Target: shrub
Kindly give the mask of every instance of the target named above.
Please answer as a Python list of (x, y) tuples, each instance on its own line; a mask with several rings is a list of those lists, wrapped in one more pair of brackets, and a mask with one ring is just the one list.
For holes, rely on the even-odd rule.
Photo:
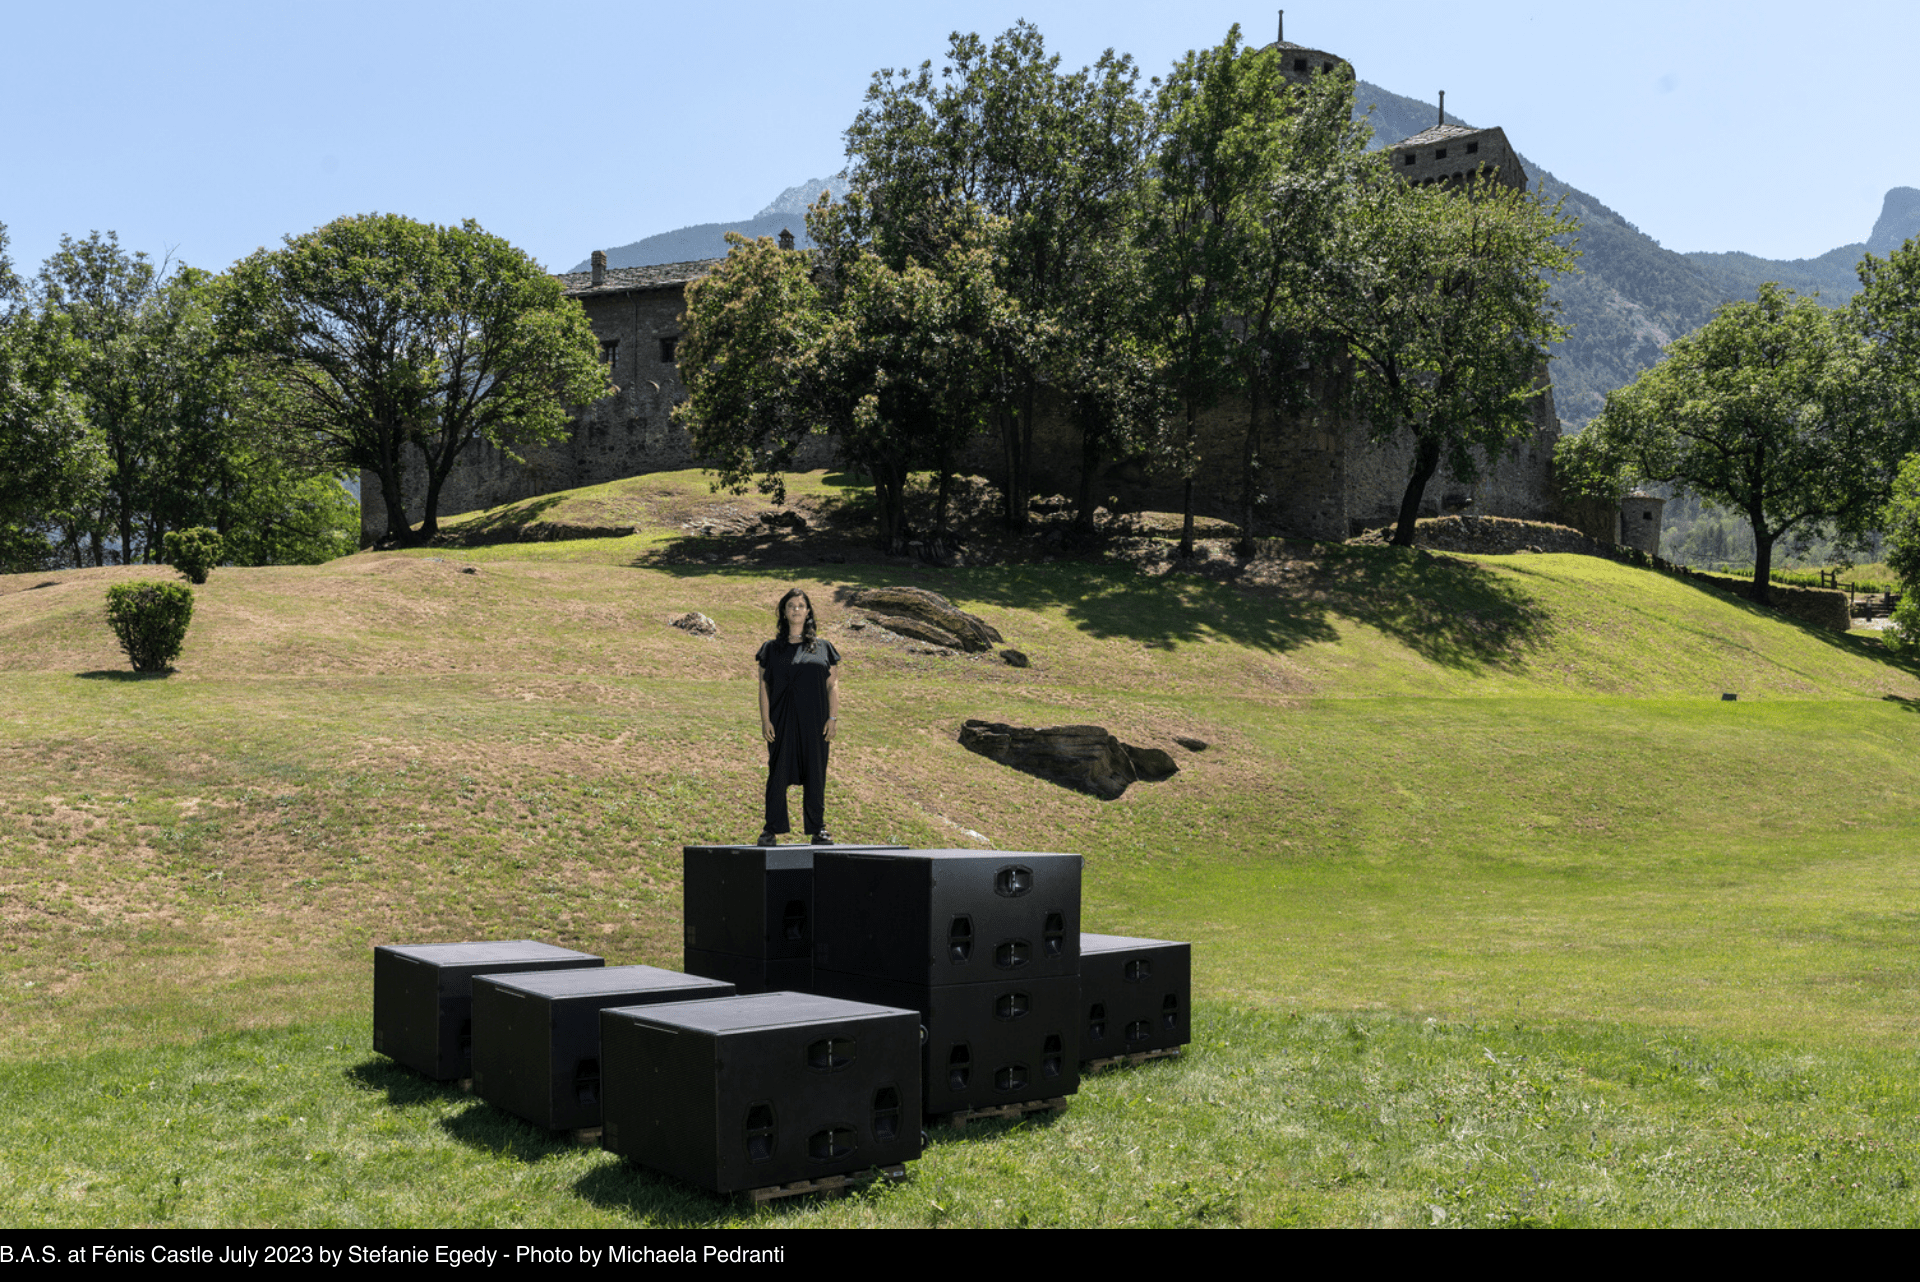
[(107, 619), (136, 672), (165, 672), (179, 653), (192, 615), (193, 593), (187, 586), (167, 581), (112, 585), (107, 592)]
[(220, 561), (224, 551), (223, 540), (215, 530), (207, 527), (194, 527), (189, 529), (170, 531), (164, 537), (165, 560), (194, 584), (204, 584), (210, 572)]

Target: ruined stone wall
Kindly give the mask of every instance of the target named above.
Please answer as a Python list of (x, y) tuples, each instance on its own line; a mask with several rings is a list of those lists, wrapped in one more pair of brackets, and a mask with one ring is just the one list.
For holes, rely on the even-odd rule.
[[(610, 377), (619, 390), (575, 414), (568, 436), (547, 446), (523, 448), (524, 465), (484, 442), (471, 443), (443, 486), (437, 512), (442, 519), (562, 490), (653, 472), (701, 466), (689, 434), (671, 421), (670, 412), (686, 395), (677, 364), (664, 360), (660, 341), (680, 336), (685, 286), (589, 293), (580, 299), (599, 340), (616, 343)], [(1413, 453), (1410, 435), (1382, 447), (1369, 444), (1364, 427), (1310, 412), (1294, 420), (1264, 421), (1257, 443), (1259, 490), (1253, 533), (1339, 540), (1396, 515)], [(1550, 491), (1552, 450), (1559, 431), (1549, 388), (1534, 402), (1536, 433), (1509, 451), (1475, 485), (1462, 484), (1443, 470), (1429, 485), (1422, 514), (1432, 515), (1468, 496), (1474, 513), (1530, 519), (1555, 519)], [(1247, 406), (1230, 401), (1198, 416), (1195, 427), (1200, 466), (1195, 488), (1197, 513), (1239, 522), (1244, 514)], [(1082, 456), (1080, 436), (1058, 407), (1044, 407), (1034, 444), (1034, 493), (1077, 496)], [(1099, 502), (1119, 501), (1126, 509), (1181, 510), (1183, 481), (1168, 467), (1149, 472), (1138, 460), (1106, 459), (1096, 491)], [(376, 476), (362, 472), (362, 540), (367, 545), (385, 533), (385, 512)], [(987, 432), (966, 452), (961, 466), (998, 481), (1004, 471), (998, 438)], [(795, 465), (803, 471), (835, 463), (834, 440), (817, 436), (803, 446)], [(407, 515), (417, 523), (424, 514), (425, 470), (417, 460), (407, 476)]]
[[(1420, 515), (1429, 517), (1450, 509), (1465, 509), (1481, 515), (1556, 522), (1561, 520), (1552, 486), (1552, 458), (1561, 431), (1550, 388), (1542, 375), (1540, 392), (1530, 404), (1531, 433), (1481, 465), (1478, 478), (1470, 483), (1458, 477), (1444, 464), (1424, 489)], [(1358, 425), (1348, 433), (1345, 494), (1346, 535), (1397, 517), (1411, 470), (1414, 448), (1412, 434), (1403, 431), (1381, 446), (1371, 443)]]
[[(593, 295), (580, 299), (601, 344), (615, 343), (609, 377), (619, 390), (576, 413), (567, 436), (549, 445), (521, 448), (524, 465), (484, 441), (471, 442), (443, 484), (438, 509), (440, 519), (562, 490), (648, 473), (698, 467), (701, 463), (688, 433), (670, 420), (671, 409), (687, 397), (676, 362), (666, 359), (661, 340), (679, 339), (685, 287), (676, 286)], [(362, 471), (362, 543), (366, 545), (385, 533), (386, 516), (376, 475)], [(424, 464), (417, 460), (406, 476), (407, 515), (417, 523), (422, 517), (425, 488)], [(833, 456), (832, 441), (819, 437), (802, 448), (799, 466), (806, 469), (828, 466)]]
[[(1396, 519), (1413, 460), (1413, 437), (1405, 432), (1382, 446), (1371, 443), (1365, 426), (1313, 412), (1292, 421), (1264, 423), (1258, 441), (1260, 500), (1256, 505), (1253, 533), (1258, 536), (1288, 535), (1339, 541), (1380, 522)], [(1497, 456), (1471, 485), (1443, 466), (1426, 488), (1421, 511), (1424, 517), (1463, 507), (1478, 514), (1532, 520), (1558, 520), (1550, 467), (1560, 428), (1549, 388), (1545, 386), (1532, 405), (1533, 432)], [(1196, 513), (1239, 522), (1244, 514), (1247, 406), (1234, 400), (1197, 416), (1194, 435), (1200, 462), (1195, 487)], [(1034, 493), (1077, 497), (1082, 453), (1079, 435), (1059, 412), (1045, 412), (1034, 438)], [(1130, 460), (1107, 460), (1095, 495), (1102, 504), (1116, 498), (1127, 509), (1181, 510), (1183, 481), (1171, 467), (1150, 471)], [(980, 441), (965, 463), (997, 481), (1003, 471), (997, 439)]]

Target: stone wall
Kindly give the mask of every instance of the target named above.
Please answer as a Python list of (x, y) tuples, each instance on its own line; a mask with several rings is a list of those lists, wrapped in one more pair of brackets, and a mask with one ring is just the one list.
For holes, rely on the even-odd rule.
[[(1261, 489), (1252, 532), (1257, 536), (1288, 535), (1336, 542), (1397, 515), (1410, 472), (1414, 446), (1412, 435), (1404, 431), (1382, 445), (1371, 442), (1366, 426), (1313, 412), (1288, 423), (1265, 423), (1257, 441)], [(1550, 389), (1544, 382), (1532, 403), (1532, 433), (1492, 458), (1473, 482), (1462, 481), (1444, 466), (1426, 486), (1421, 510), (1426, 516), (1468, 506), (1477, 514), (1549, 521), (1558, 515), (1552, 484), (1552, 457), (1560, 432)], [(1228, 402), (1196, 417), (1195, 440), (1201, 463), (1195, 486), (1197, 514), (1240, 522), (1244, 513), (1244, 464), (1248, 411), (1244, 402)], [(1060, 414), (1044, 414), (1035, 435), (1034, 493), (1076, 495), (1082, 451), (1079, 436)], [(1181, 510), (1183, 481), (1168, 468), (1155, 473), (1123, 460), (1106, 464), (1097, 497), (1104, 503), (1114, 497), (1127, 509)], [(1002, 470), (996, 441), (987, 441), (970, 453), (967, 463), (996, 480)]]
[[(549, 445), (521, 448), (524, 464), (481, 440), (469, 444), (443, 485), (437, 511), (441, 518), (559, 491), (654, 472), (697, 467), (701, 463), (689, 434), (670, 419), (671, 410), (687, 397), (676, 361), (663, 343), (679, 340), (685, 306), (685, 284), (708, 264), (671, 264), (662, 267), (608, 270), (601, 286), (590, 285), (588, 272), (565, 275), (569, 294), (581, 302), (604, 353), (611, 356), (609, 378), (619, 390), (576, 413), (567, 436)], [(361, 472), (363, 547), (385, 533), (386, 518), (377, 475)], [(417, 457), (406, 478), (407, 514), (416, 523), (424, 516), (425, 476)], [(830, 465), (833, 443), (820, 437), (802, 447), (799, 467), (808, 470)]]
[[(1853, 626), (1846, 592), (1774, 583), (1769, 585), (1769, 604), (1767, 608), (1813, 626), (1845, 633)], [(1664, 567), (1749, 601), (1753, 600), (1754, 586), (1751, 579), (1701, 572), (1657, 562)]]
[[(567, 437), (550, 445), (523, 449), (524, 464), (484, 442), (471, 443), (443, 486), (437, 513), (443, 518), (563, 490), (653, 472), (701, 466), (688, 432), (673, 423), (669, 413), (686, 395), (678, 367), (661, 345), (680, 336), (686, 284), (712, 266), (703, 263), (606, 270), (597, 285), (584, 272), (562, 276), (612, 359), (609, 374), (618, 391), (577, 413)], [(1383, 446), (1371, 443), (1363, 426), (1313, 412), (1280, 424), (1268, 417), (1258, 439), (1261, 499), (1256, 508), (1253, 533), (1338, 540), (1397, 514), (1412, 458), (1412, 437), (1405, 432)], [(1551, 460), (1559, 429), (1549, 386), (1533, 402), (1534, 432), (1498, 457), (1477, 482), (1466, 484), (1443, 469), (1428, 485), (1422, 511), (1432, 515), (1467, 504), (1477, 514), (1533, 519), (1552, 518)], [(1195, 489), (1197, 513), (1239, 522), (1244, 513), (1245, 402), (1228, 402), (1197, 417), (1196, 442), (1202, 462)], [(1034, 436), (1033, 493), (1077, 496), (1083, 446), (1063, 413), (1046, 411)], [(1096, 498), (1131, 509), (1181, 510), (1183, 482), (1169, 468), (1152, 473), (1136, 460), (1106, 461)], [(362, 542), (369, 545), (386, 531), (378, 478), (362, 472)], [(968, 452), (961, 465), (997, 481), (1003, 472), (998, 439), (987, 433)], [(800, 471), (831, 466), (837, 459), (834, 439), (822, 436), (806, 441), (796, 461)], [(419, 522), (426, 486), (418, 461), (407, 476), (407, 515)]]
[[(1614, 559), (1635, 560), (1631, 553), (1612, 543), (1595, 540), (1570, 527), (1549, 522), (1474, 515), (1457, 515), (1419, 520), (1415, 528), (1415, 546), (1435, 550), (1487, 555), (1502, 555), (1520, 553), (1568, 553)], [(1395, 526), (1389, 523), (1355, 538), (1353, 543), (1391, 543)]]

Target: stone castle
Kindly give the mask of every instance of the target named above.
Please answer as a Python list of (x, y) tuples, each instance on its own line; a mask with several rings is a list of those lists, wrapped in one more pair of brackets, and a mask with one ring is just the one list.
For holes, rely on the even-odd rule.
[[(676, 357), (687, 288), (723, 259), (611, 269), (597, 250), (589, 272), (559, 274), (568, 295), (580, 301), (598, 338), (615, 393), (579, 411), (567, 439), (523, 450), (524, 464), (481, 441), (469, 447), (441, 490), (441, 517), (645, 473), (696, 467), (702, 464), (686, 431), (672, 422), (669, 413), (686, 396)], [(1369, 441), (1366, 424), (1310, 413), (1270, 429), (1261, 445), (1262, 478), (1255, 533), (1337, 540), (1395, 519), (1410, 469), (1413, 445), (1410, 433), (1379, 446)], [(1550, 469), (1560, 427), (1544, 370), (1532, 406), (1533, 430), (1467, 483), (1443, 469), (1426, 488), (1423, 515), (1467, 508), (1479, 514), (1537, 520), (1558, 520)], [(1447, 123), (1442, 123), (1390, 146), (1392, 170), (1411, 183), (1461, 182), (1484, 166), (1503, 183), (1525, 191), (1527, 177), (1501, 128), (1472, 129)], [(1196, 428), (1203, 465), (1194, 490), (1204, 513), (1232, 518), (1240, 511), (1238, 469), (1244, 447), (1245, 406), (1226, 404), (1200, 417)], [(1036, 431), (1033, 471), (1035, 494), (1076, 492), (1082, 450), (1075, 432), (1056, 421)], [(1179, 478), (1156, 477), (1124, 462), (1106, 468), (1098, 488), (1132, 508), (1181, 509)], [(1288, 79), (1353, 70), (1337, 55), (1278, 40)], [(362, 477), (362, 540), (368, 545), (385, 530), (377, 479)], [(796, 461), (801, 470), (834, 463), (833, 440), (819, 436)], [(997, 468), (997, 451), (983, 446), (971, 468), (992, 479)], [(418, 514), (425, 486), (416, 469), (409, 474), (408, 511)]]

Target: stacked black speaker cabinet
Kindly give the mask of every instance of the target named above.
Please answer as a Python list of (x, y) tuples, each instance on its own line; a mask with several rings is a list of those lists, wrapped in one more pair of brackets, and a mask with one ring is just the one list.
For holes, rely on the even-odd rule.
[(1082, 858), (1073, 854), (956, 850), (820, 852), (814, 859), (814, 992), (847, 1000), (916, 1009), (928, 1030), (922, 1054), (924, 1108), (931, 1116), (1055, 1098), (1077, 1091), (1080, 1059), (1079, 928)]
[(474, 1093), (497, 1107), (548, 1129), (590, 1128), (601, 1124), (602, 1083), (599, 1015), (601, 1009), (727, 997), (736, 993), (732, 984), (641, 965), (552, 972), (478, 975), (472, 981), (472, 1077)]
[[(791, 846), (688, 846), (684, 848), (684, 967), (688, 973), (733, 983), (743, 995), (777, 990), (810, 991), (813, 936), (813, 866), (816, 853), (845, 847)], [(853, 847), (857, 849), (900, 849), (896, 847)]]
[(595, 968), (605, 965), (599, 956), (526, 940), (376, 946), (374, 958), (374, 1049), (429, 1077), (444, 1080), (468, 1077), (470, 1070), (472, 980), (477, 974)]
[(601, 1013), (601, 1047), (609, 1088), (603, 1106), (602, 1147), (654, 1169), (723, 1193), (788, 1184), (911, 1161), (920, 1155), (920, 1016), (914, 1012), (787, 992), (607, 1010)]
[(1191, 947), (1187, 943), (1086, 933), (1080, 936), (1080, 970), (1081, 1056), (1088, 1060), (1174, 1049), (1190, 1042)]

